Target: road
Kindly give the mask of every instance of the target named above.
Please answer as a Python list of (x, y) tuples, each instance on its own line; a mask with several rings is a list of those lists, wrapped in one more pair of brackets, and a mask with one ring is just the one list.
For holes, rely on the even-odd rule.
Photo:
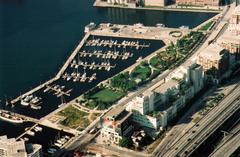
[(189, 156), (197, 147), (201, 145), (202, 142), (206, 139), (237, 110), (240, 109), (240, 86), (238, 81), (238, 84), (235, 89), (231, 94), (227, 96), (215, 107), (197, 123), (184, 134), (174, 145), (170, 147), (169, 151), (166, 152), (163, 156), (164, 157), (183, 156)]
[(240, 123), (233, 129), (232, 130), (232, 131), (228, 133), (226, 137), (224, 138), (223, 139), (221, 142), (209, 156), (210, 157), (220, 157), (218, 156), (224, 157), (228, 157), (237, 150), (240, 146)]

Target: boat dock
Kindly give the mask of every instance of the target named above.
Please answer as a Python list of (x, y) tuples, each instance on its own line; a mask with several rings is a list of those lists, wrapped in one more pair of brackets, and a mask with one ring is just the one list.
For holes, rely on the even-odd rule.
[(102, 40), (98, 38), (99, 39), (95, 39), (89, 40), (86, 42), (86, 46), (94, 46), (105, 47), (107, 46), (111, 48), (115, 46), (116, 47), (120, 48), (121, 47), (125, 48), (128, 47), (134, 47), (138, 50), (139, 48), (143, 49), (141, 48), (146, 48), (150, 47), (150, 44), (139, 44), (139, 42), (138, 41), (134, 42), (136, 41), (130, 41), (124, 40), (124, 41), (120, 43), (116, 40), (115, 41), (113, 40)]
[(111, 70), (111, 69), (116, 67), (116, 65), (111, 65), (109, 61), (107, 62), (96, 63), (94, 62), (91, 63), (80, 61), (79, 62), (74, 64), (74, 63), (71, 65), (76, 67), (74, 68), (78, 68), (78, 66), (80, 66), (84, 68), (84, 69), (88, 69), (87, 68), (91, 70), (91, 69), (95, 70), (96, 69), (101, 70), (103, 69), (108, 71)]
[(66, 91), (66, 92), (62, 90), (66, 87), (61, 87), (57, 85), (51, 85), (53, 86), (47, 85), (46, 84), (46, 88), (44, 92), (51, 91), (49, 92), (53, 91), (55, 96), (56, 95), (58, 96), (56, 97), (64, 96), (62, 95), (69, 96), (70, 96), (70, 91), (71, 93), (72, 89)]
[(128, 58), (133, 56), (133, 53), (127, 52), (119, 53), (119, 51), (108, 51), (104, 52), (100, 50), (101, 51), (88, 52), (90, 51), (86, 52), (85, 50), (80, 52), (79, 51), (80, 57), (90, 57), (95, 56), (97, 58), (110, 59), (114, 59), (114, 60), (118, 58), (118, 59), (122, 59), (123, 60), (128, 59)]
[[(19, 139), (23, 138), (24, 135), (25, 137), (25, 135), (32, 132), (31, 130), (32, 130), (39, 124), (37, 123), (35, 124), (31, 127), (26, 129), (25, 132), (24, 132), (15, 139), (17, 140), (21, 140)], [(33, 136), (34, 136), (34, 135), (33, 134)]]

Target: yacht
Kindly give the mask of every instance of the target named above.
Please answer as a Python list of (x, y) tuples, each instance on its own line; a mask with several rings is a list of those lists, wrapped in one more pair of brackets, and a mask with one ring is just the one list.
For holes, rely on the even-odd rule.
[(38, 110), (42, 108), (41, 106), (33, 104), (30, 105), (31, 109)]
[(34, 136), (35, 134), (36, 133), (30, 130), (29, 129), (26, 133), (31, 136)]
[(13, 123), (23, 123), (23, 119), (19, 117), (18, 118), (15, 114), (8, 111), (6, 111), (0, 110), (0, 119), (5, 120), (3, 121), (7, 121)]

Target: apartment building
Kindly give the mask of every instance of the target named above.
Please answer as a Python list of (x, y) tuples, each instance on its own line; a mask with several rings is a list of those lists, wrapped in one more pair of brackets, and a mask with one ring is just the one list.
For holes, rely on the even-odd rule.
[(146, 91), (142, 94), (136, 97), (128, 103), (126, 110), (133, 113), (132, 120), (137, 123), (143, 127), (149, 128), (157, 132), (161, 130), (167, 126), (169, 121), (171, 121), (190, 99), (203, 88), (204, 84), (204, 73), (202, 67), (194, 63), (190, 62), (182, 66), (176, 70), (167, 77), (164, 82), (155, 86)]
[(131, 135), (133, 131), (133, 126), (131, 123), (131, 119), (132, 113), (125, 110), (125, 107), (119, 106), (117, 106), (108, 112), (100, 119), (101, 131), (100, 136), (101, 140), (103, 143), (114, 144), (119, 144), (119, 142), (123, 137), (127, 137)]
[(235, 62), (240, 60), (240, 5), (236, 7), (230, 19), (230, 20), (228, 28), (221, 37), (217, 41), (220, 46), (229, 51), (230, 55), (230, 63), (235, 63)]
[(201, 52), (198, 58), (197, 63), (203, 67), (203, 69), (208, 77), (209, 78), (213, 81), (213, 82), (218, 83), (221, 78), (225, 72), (229, 69), (229, 52), (216, 43), (209, 45), (208, 47)]

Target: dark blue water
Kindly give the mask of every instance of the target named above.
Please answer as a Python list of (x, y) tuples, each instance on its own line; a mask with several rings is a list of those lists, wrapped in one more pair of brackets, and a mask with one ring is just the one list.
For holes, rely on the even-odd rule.
[[(152, 40), (142, 40), (138, 39), (139, 45), (140, 44), (150, 44), (150, 46), (146, 48), (139, 48), (138, 50), (134, 47), (127, 47), (124, 49), (121, 47), (115, 47), (109, 48), (111, 47), (89, 46), (83, 46), (80, 51), (84, 51), (94, 53), (92, 52), (101, 50), (104, 53), (111, 51), (119, 51), (121, 55), (121, 53), (126, 52), (130, 52), (133, 56), (125, 60), (119, 59), (113, 60), (115, 59), (104, 59), (100, 57), (98, 59), (96, 56), (88, 57), (90, 56), (82, 57), (81, 58), (80, 54), (76, 55), (74, 59), (76, 61), (88, 62), (88, 64), (95, 62), (96, 64), (100, 64), (103, 62), (108, 62), (112, 65), (116, 66), (109, 71), (96, 69), (95, 70), (91, 69), (85, 69), (81, 66), (77, 69), (73, 67), (69, 66), (64, 73), (68, 73), (69, 75), (74, 72), (78, 72), (82, 74), (86, 72), (88, 78), (89, 77), (96, 73), (96, 80), (89, 83), (88, 80), (86, 82), (82, 82), (78, 81), (74, 82), (73, 79), (67, 81), (62, 78), (48, 85), (53, 87), (56, 85), (65, 86), (64, 91), (72, 90), (69, 96), (64, 95), (63, 97), (59, 96), (59, 97), (54, 94), (56, 92), (52, 91), (44, 92), (46, 87), (32, 94), (42, 98), (42, 104), (41, 102), (42, 110), (34, 110), (30, 108), (30, 106), (26, 107), (21, 105), (20, 101), (14, 104), (14, 108), (10, 105), (2, 106), (2, 108), (16, 112), (25, 115), (40, 119), (56, 109), (57, 109), (63, 99), (66, 102), (70, 101), (77, 97), (83, 93), (97, 85), (99, 83), (108, 78), (113, 76), (118, 73), (127, 68), (136, 62), (136, 61), (140, 56), (144, 58), (153, 52), (159, 49), (165, 45), (162, 41)], [(117, 38), (113, 37), (109, 37), (95, 36), (94, 39), (109, 40), (118, 41), (120, 44), (123, 40), (132, 41), (136, 41), (137, 39)], [(90, 39), (94, 38), (90, 36), (88, 40), (92, 40)]]
[(145, 25), (154, 25), (157, 23), (163, 23), (167, 26), (172, 27), (178, 27), (182, 25), (188, 25), (191, 27), (197, 26), (197, 25), (215, 15), (211, 13), (196, 13), (174, 12), (152, 11), (119, 9), (107, 8), (109, 9), (92, 7), (93, 1), (77, 0), (40, 0), (42, 1), (34, 0), (4, 0), (0, 2), (0, 100), (5, 101), (5, 96), (8, 99), (12, 98), (26, 91), (47, 80), (57, 72), (83, 35), (83, 29), (85, 25), (92, 21), (96, 23), (105, 22), (128, 24), (133, 24), (139, 22), (143, 23)]

